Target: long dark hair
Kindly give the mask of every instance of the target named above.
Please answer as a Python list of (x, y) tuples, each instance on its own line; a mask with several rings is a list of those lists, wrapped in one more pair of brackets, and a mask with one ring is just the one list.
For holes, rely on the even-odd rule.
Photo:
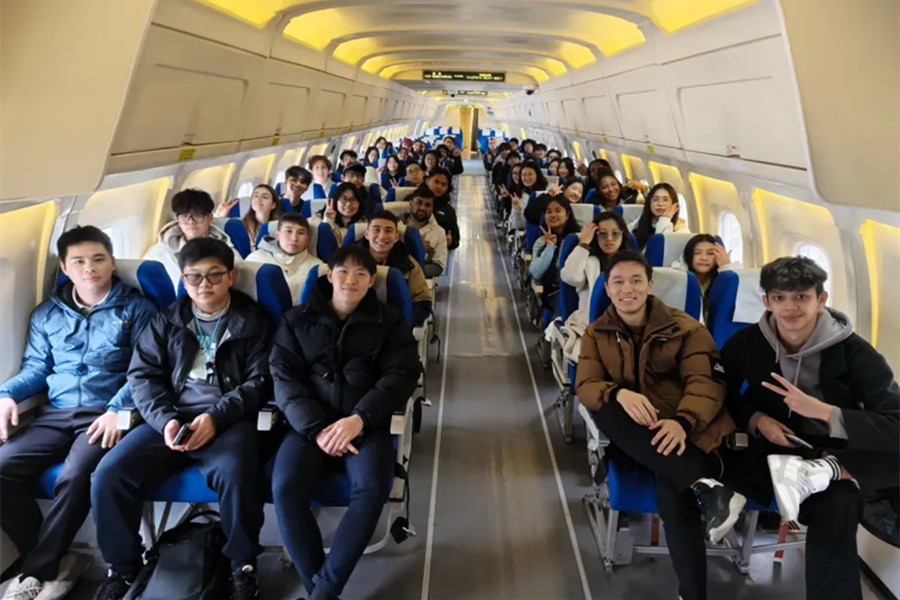
[[(334, 202), (335, 218), (335, 223), (341, 227), (348, 227), (360, 221), (364, 221), (363, 212), (365, 198), (362, 190), (352, 183), (344, 182), (335, 187), (329, 197)], [(351, 217), (348, 223), (344, 222), (345, 217), (337, 210), (338, 200), (346, 190), (351, 190), (358, 200), (359, 208), (356, 214)]]
[[(638, 223), (633, 232), (639, 248), (643, 250), (650, 238), (655, 232), (655, 228), (653, 223), (652, 204), (652, 199), (654, 195), (658, 190), (663, 189), (667, 191), (674, 202), (678, 203), (679, 199), (677, 193), (673, 186), (665, 182), (657, 184), (651, 188), (645, 198), (644, 208)], [(678, 222), (680, 211), (680, 206), (672, 218), (673, 227)]]
[[(283, 208), (278, 194), (274, 188), (266, 184), (259, 184), (254, 187), (253, 192), (260, 188), (266, 189), (270, 194), (272, 198), (273, 204), (268, 221), (279, 220), (283, 213)], [(255, 244), (257, 234), (262, 223), (257, 221), (255, 211), (251, 208), (244, 216), (241, 220), (251, 239), (251, 242)]]
[(566, 222), (563, 227), (563, 230), (558, 237), (558, 241), (560, 245), (565, 236), (571, 233), (577, 233), (580, 231), (572, 209), (572, 206), (570, 202), (560, 195), (549, 198), (543, 212), (546, 213), (547, 208), (554, 202), (559, 204), (566, 211)]
[(523, 170), (527, 168), (533, 170), (536, 175), (536, 180), (534, 185), (530, 188), (526, 188), (524, 182), (521, 183), (522, 191), (529, 194), (534, 191), (547, 189), (547, 181), (541, 169), (536, 162), (529, 160), (522, 163), (521, 169)]
[[(620, 229), (622, 233), (620, 244), (616, 252), (631, 249), (630, 238), (630, 234), (628, 230), (623, 216), (616, 212), (612, 211), (604, 211), (592, 221), (597, 227), (602, 222), (608, 220), (613, 220)], [(611, 257), (605, 254), (599, 244), (596, 233), (589, 244), (589, 254), (599, 259), (603, 268), (606, 264)]]
[(571, 177), (577, 175), (576, 167), (573, 160), (568, 157), (560, 159), (559, 163), (561, 167), (561, 165), (565, 165), (568, 171), (566, 178)]

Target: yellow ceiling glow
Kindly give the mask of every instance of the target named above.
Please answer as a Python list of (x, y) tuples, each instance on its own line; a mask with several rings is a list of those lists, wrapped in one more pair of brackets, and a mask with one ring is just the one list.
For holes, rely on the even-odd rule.
[(342, 9), (331, 8), (309, 12), (293, 18), (284, 29), (283, 34), (286, 38), (299, 42), (320, 51), (324, 50), (334, 39), (359, 31), (365, 30), (365, 23), (357, 17), (359, 13)]
[(602, 53), (606, 56), (611, 56), (630, 48), (641, 45), (645, 42), (645, 37), (636, 24), (621, 18), (604, 14), (573, 11), (569, 18), (569, 24), (566, 30), (570, 36), (588, 42), (595, 43)]
[(596, 57), (593, 51), (589, 47), (571, 42), (564, 41), (559, 43), (559, 57), (564, 61), (569, 64), (575, 69), (583, 67), (596, 61)]
[(651, 7), (652, 19), (656, 25), (665, 32), (670, 33), (743, 6), (755, 3), (757, 0), (652, 0)]
[(348, 64), (353, 65), (357, 64), (362, 58), (378, 51), (381, 45), (372, 37), (367, 37), (348, 41), (340, 44), (334, 49), (334, 57)]
[(200, 3), (248, 23), (258, 28), (263, 28), (279, 12), (296, 3), (291, 0), (194, 0)]

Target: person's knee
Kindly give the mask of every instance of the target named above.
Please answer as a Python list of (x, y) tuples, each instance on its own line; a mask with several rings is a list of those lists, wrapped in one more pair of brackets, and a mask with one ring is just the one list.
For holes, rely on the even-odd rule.
[(807, 524), (814, 523), (821, 523), (832, 529), (843, 527), (855, 531), (858, 523), (861, 506), (861, 498), (860, 491), (852, 481), (846, 480), (832, 482), (830, 486), (824, 491), (811, 496), (801, 504), (800, 521)]
[(97, 494), (100, 489), (108, 489), (119, 486), (124, 479), (127, 471), (123, 466), (119, 459), (120, 453), (109, 453), (102, 459), (89, 477), (93, 496)]

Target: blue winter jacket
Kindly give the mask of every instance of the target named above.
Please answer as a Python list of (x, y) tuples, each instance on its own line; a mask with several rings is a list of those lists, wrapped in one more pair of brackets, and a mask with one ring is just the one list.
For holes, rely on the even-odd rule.
[(10, 397), (19, 403), (47, 388), (50, 404), (55, 408), (104, 407), (113, 411), (132, 402), (126, 376), (135, 343), (144, 327), (156, 311), (154, 304), (137, 291), (115, 278), (107, 299), (86, 317), (75, 308), (72, 297), (73, 284), (67, 280), (51, 292), (49, 299), (38, 306), (31, 315), (26, 346), (20, 372), (0, 386), (0, 397)]

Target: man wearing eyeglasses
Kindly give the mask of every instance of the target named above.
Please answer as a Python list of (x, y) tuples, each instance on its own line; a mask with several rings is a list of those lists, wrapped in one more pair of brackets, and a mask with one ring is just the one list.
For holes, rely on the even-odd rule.
[(189, 465), (196, 464), (218, 496), (222, 528), (227, 538), (223, 551), (230, 560), (233, 573), (233, 600), (259, 599), (255, 560), (260, 550), (258, 538), (263, 519), (263, 504), (258, 476), (256, 421), (260, 408), (273, 395), (268, 360), (272, 330), (268, 317), (250, 297), (231, 289), (235, 279), (233, 250), (221, 241), (206, 237), (187, 241), (178, 257), (187, 294), (153, 319), (137, 343), (127, 375), (135, 405), (145, 422), (126, 436), (116, 449), (102, 460), (93, 475), (92, 498), (98, 541), (103, 556), (111, 568), (95, 600), (119, 600), (126, 594), (142, 565), (139, 529), (142, 510), (141, 491), (155, 487)]
[(237, 261), (241, 260), (240, 254), (233, 248), (229, 236), (220, 228), (213, 223), (213, 212), (216, 204), (208, 193), (199, 189), (185, 189), (172, 196), (171, 207), (176, 218), (163, 226), (158, 235), (158, 242), (148, 250), (143, 259), (148, 260), (155, 260), (162, 263), (177, 289), (181, 276), (179, 265), (179, 255), (186, 243), (190, 240), (209, 237), (224, 242), (232, 251)]

